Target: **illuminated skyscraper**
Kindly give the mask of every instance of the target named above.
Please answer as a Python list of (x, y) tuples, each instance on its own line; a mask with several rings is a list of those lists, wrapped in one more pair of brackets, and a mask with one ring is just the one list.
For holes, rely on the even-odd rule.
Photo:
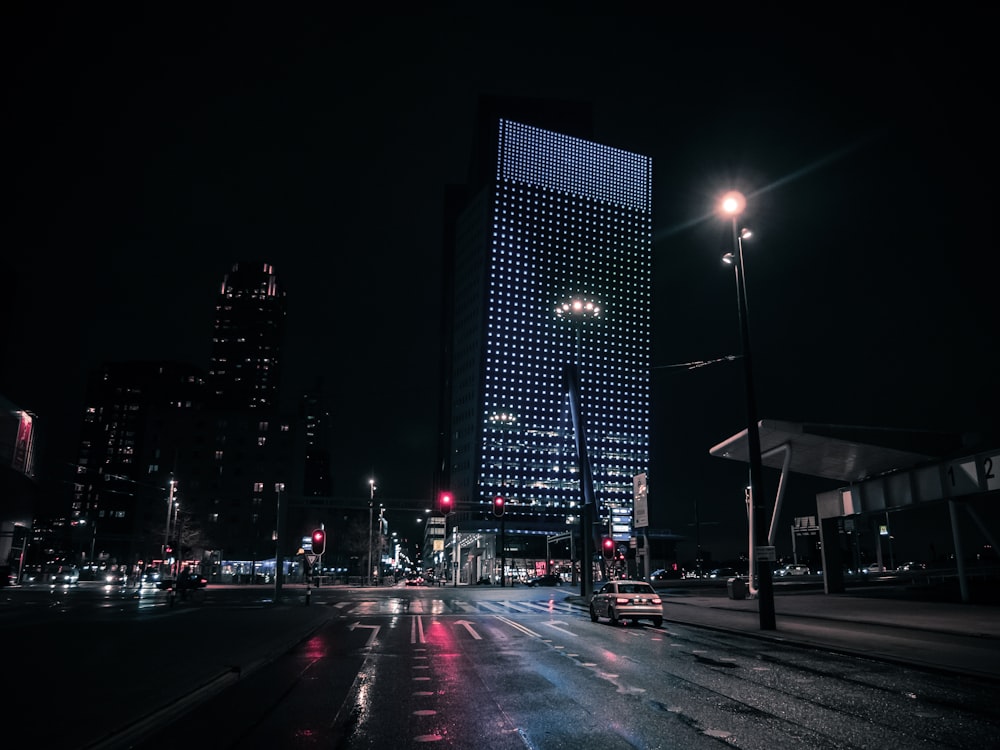
[[(507, 528), (512, 533), (550, 533), (577, 521), (581, 499), (581, 476), (564, 375), (568, 365), (579, 366), (582, 413), (598, 511), (601, 521), (631, 513), (633, 476), (649, 469), (652, 243), (652, 165), (649, 157), (499, 116), (494, 122), (491, 161), (478, 167), (486, 177), (466, 199), (454, 222), (454, 269), (449, 366), (445, 378), (450, 392), (446, 449), (448, 459), (438, 483), (453, 490), (460, 505), (473, 508), (472, 516), (487, 517), (495, 495), (505, 495)], [(575, 298), (592, 305), (587, 316), (569, 315), (562, 305)]]

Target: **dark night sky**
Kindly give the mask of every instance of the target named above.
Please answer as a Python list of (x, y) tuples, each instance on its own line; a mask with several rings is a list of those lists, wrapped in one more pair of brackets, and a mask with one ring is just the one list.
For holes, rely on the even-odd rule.
[[(534, 10), (516, 21), (438, 12), (385, 17), (252, 11), (218, 4), (189, 13), (172, 6), (112, 11), (91, 5), (40, 9), (17, 4), (4, 12), (8, 41), (6, 174), (12, 193), (6, 227), (7, 286), (0, 394), (38, 414), (49, 433), (48, 460), (71, 460), (87, 371), (106, 360), (173, 359), (207, 366), (215, 290), (234, 260), (273, 262), (290, 300), (286, 382), (293, 397), (324, 377), (342, 438), (335, 474), (337, 495), (364, 495), (373, 471), (386, 498), (430, 497), (435, 443), (443, 188), (466, 179), (477, 97), (484, 93), (586, 100), (594, 104), (597, 141), (654, 157), (654, 418), (651, 496), (655, 524), (689, 534), (698, 503), (704, 541), (722, 556), (743, 547), (742, 489), (746, 467), (708, 456), (708, 448), (745, 427), (742, 368), (733, 362), (692, 370), (667, 366), (740, 353), (734, 280), (719, 258), (729, 248), (729, 225), (711, 216), (716, 196), (734, 186), (751, 196), (745, 221), (756, 232), (746, 251), (758, 412), (762, 418), (967, 432), (1000, 425), (996, 245), (991, 202), (996, 170), (992, 113), (996, 93), (983, 18), (866, 14), (814, 23), (787, 17), (708, 18), (694, 15), (602, 16)], [(814, 512), (812, 484), (789, 487), (787, 518)]]

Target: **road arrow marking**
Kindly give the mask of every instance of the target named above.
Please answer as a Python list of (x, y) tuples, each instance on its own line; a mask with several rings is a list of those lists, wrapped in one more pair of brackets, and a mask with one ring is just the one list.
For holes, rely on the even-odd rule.
[(356, 622), (348, 626), (348, 630), (352, 631), (356, 628), (362, 628), (371, 629), (372, 631), (365, 645), (366, 647), (370, 647), (376, 638), (380, 629), (380, 625), (363, 625), (358, 622)]
[(472, 637), (475, 639), (480, 640), (481, 636), (473, 629), (470, 621), (462, 620), (457, 620), (456, 624), (464, 626)]

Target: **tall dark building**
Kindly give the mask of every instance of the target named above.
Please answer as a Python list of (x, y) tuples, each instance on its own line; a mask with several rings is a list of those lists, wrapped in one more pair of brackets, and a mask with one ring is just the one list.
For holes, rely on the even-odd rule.
[(446, 381), (450, 390), (445, 463), (439, 488), (452, 490), (458, 503), (487, 518), (495, 495), (507, 498), (507, 531), (546, 533), (570, 529), (578, 521), (581, 501), (581, 475), (564, 377), (567, 366), (577, 365), (591, 471), (601, 523), (616, 522), (615, 537), (629, 538), (634, 475), (648, 471), (649, 455), (652, 244), (652, 159), (579, 136), (590, 128), (581, 108), (487, 101), (480, 118), (479, 156), (474, 161), (472, 185), (447, 236), (454, 239), (452, 320)]
[(183, 439), (177, 426), (185, 423), (203, 408), (206, 395), (204, 373), (199, 368), (182, 363), (133, 361), (108, 363), (90, 374), (68, 520), (73, 549), (81, 558), (93, 562), (127, 564), (159, 556), (166, 541), (166, 530), (173, 511), (169, 504), (169, 482), (175, 467), (177, 443)]
[[(200, 561), (215, 580), (245, 576), (260, 562), (275, 559), (280, 508), (301, 492), (303, 473), (294, 420), (278, 414), (282, 338), (286, 316), (285, 298), (272, 265), (239, 263), (224, 277), (218, 296), (208, 376), (193, 366), (151, 362), (109, 363), (93, 375), (89, 389), (70, 517), (75, 557), (89, 561), (114, 560), (130, 563), (159, 560), (169, 546), (168, 558)], [(284, 554), (292, 554), (299, 544), (289, 536)]]
[(35, 418), (32, 413), (15, 405), (0, 395), (0, 587), (7, 585), (9, 574), (21, 581), (21, 566), (29, 536), (33, 529), (35, 515), (38, 511), (38, 487), (35, 476)]
[(214, 408), (230, 409), (275, 410), (278, 404), (282, 347), (286, 312), (285, 294), (271, 264), (238, 262), (224, 278), (217, 298), (209, 380)]
[(304, 473), (302, 481), (302, 493), (304, 497), (329, 497), (333, 495), (333, 485), (331, 453), (331, 435), (332, 429), (331, 416), (324, 403), (322, 380), (313, 389), (302, 397), (300, 401), (299, 428), (302, 432), (301, 442), (304, 450)]

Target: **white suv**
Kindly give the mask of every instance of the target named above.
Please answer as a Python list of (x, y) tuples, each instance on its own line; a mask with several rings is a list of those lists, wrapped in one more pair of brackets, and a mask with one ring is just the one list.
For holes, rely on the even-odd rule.
[(640, 619), (650, 620), (656, 628), (662, 627), (663, 617), (662, 599), (649, 582), (629, 580), (619, 580), (605, 583), (592, 597), (589, 609), (592, 622), (597, 622), (600, 617), (607, 617), (614, 626), (625, 620), (630, 620), (636, 625)]

